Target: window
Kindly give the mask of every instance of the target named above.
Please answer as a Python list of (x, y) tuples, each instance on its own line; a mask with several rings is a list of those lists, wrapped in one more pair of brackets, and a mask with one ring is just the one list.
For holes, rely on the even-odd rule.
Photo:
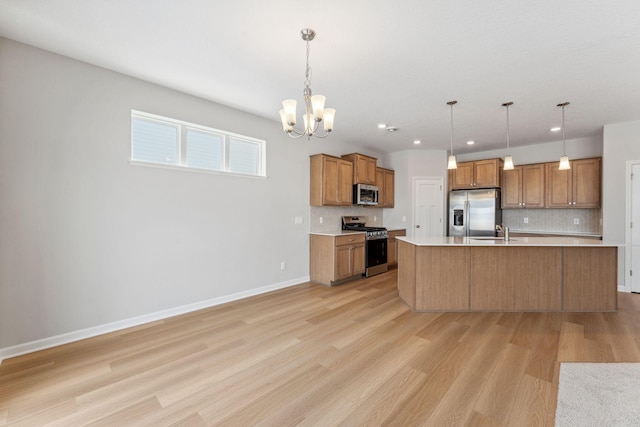
[(266, 142), (260, 140), (194, 124), (132, 110), (131, 117), (131, 161), (148, 164), (165, 165), (198, 170), (257, 176), (266, 176), (265, 154)]

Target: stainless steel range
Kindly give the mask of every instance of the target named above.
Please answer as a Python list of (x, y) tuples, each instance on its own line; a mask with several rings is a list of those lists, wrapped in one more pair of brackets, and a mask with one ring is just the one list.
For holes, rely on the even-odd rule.
[(365, 264), (366, 268), (365, 273), (366, 277), (382, 273), (387, 271), (387, 244), (388, 236), (387, 229), (383, 227), (370, 227), (366, 226), (367, 218), (362, 216), (342, 216), (342, 229), (345, 231), (361, 231), (365, 232), (366, 247)]

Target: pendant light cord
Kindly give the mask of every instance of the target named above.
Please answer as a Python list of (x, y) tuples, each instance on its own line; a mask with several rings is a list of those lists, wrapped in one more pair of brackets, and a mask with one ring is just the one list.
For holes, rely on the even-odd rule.
[(453, 106), (458, 103), (456, 102), (458, 101), (450, 101), (446, 103), (450, 106), (451, 127), (451, 133), (450, 144), (451, 154), (453, 157), (453, 128)]

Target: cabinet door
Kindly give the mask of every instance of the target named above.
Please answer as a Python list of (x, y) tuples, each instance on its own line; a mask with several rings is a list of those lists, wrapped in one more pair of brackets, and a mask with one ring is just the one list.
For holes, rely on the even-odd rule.
[(502, 202), (502, 209), (514, 208), (518, 208), (522, 207), (522, 176), (523, 172), (521, 166), (517, 166), (512, 170), (503, 170), (503, 182), (501, 198)]
[(361, 243), (359, 244), (354, 244), (352, 247), (352, 275), (364, 274), (365, 270), (365, 243)]
[(546, 189), (545, 206), (548, 208), (568, 208), (572, 207), (572, 170), (558, 170), (559, 162), (555, 162), (545, 164), (546, 168)]
[(351, 206), (353, 203), (353, 164), (349, 161), (339, 159), (339, 171), (337, 183), (338, 190), (339, 192), (337, 198), (337, 204), (344, 206)]
[(498, 160), (496, 159), (493, 159), (474, 162), (474, 175), (473, 186), (478, 188), (499, 187), (500, 185), (499, 176), (500, 174)]
[(335, 258), (336, 262), (335, 269), (335, 280), (339, 280), (353, 276), (353, 264), (352, 259), (353, 245), (344, 245), (342, 246), (336, 246), (335, 251)]
[(385, 200), (384, 196), (385, 188), (385, 170), (382, 168), (376, 168), (376, 179), (375, 184), (379, 189), (379, 207), (384, 207)]
[(600, 207), (600, 158), (588, 159), (576, 160), (571, 163), (573, 177), (572, 188), (573, 207), (578, 208), (596, 208)]
[(376, 159), (374, 158), (366, 158), (366, 179), (368, 184), (370, 184), (375, 185), (376, 179)]
[(522, 165), (522, 206), (528, 208), (543, 208), (545, 205), (545, 190), (544, 183), (545, 169), (544, 164), (534, 164), (530, 165)]
[(458, 163), (457, 168), (451, 171), (452, 181), (451, 187), (454, 189), (462, 189), (473, 188), (473, 162), (466, 162), (462, 163)]
[(395, 173), (393, 170), (384, 170), (384, 207), (389, 208), (394, 208), (394, 201), (395, 193), (394, 189)]
[(394, 236), (393, 238), (389, 235), (387, 246), (387, 263), (389, 266), (394, 265), (397, 263), (397, 241)]
[(340, 195), (339, 178), (341, 163), (341, 159), (330, 157), (324, 157), (323, 161), (322, 182), (322, 205), (339, 205)]

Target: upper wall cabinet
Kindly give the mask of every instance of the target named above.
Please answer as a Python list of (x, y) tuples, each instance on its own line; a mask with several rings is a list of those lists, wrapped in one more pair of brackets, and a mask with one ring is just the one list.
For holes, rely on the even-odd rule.
[(376, 185), (379, 189), (379, 203), (378, 207), (387, 208), (394, 208), (394, 199), (395, 187), (394, 189), (395, 174), (393, 170), (378, 167), (376, 170)]
[(315, 206), (352, 206), (353, 176), (353, 165), (351, 161), (323, 154), (319, 154), (311, 156), (310, 201), (310, 205)]
[(586, 159), (574, 160), (570, 162), (571, 169), (567, 170), (558, 170), (559, 162), (546, 163), (546, 207), (551, 208), (599, 208), (601, 205), (600, 199), (601, 171), (601, 158)]
[(353, 164), (353, 184), (367, 184), (376, 185), (376, 158), (371, 157), (357, 153), (351, 153), (353, 154), (341, 155), (343, 159), (351, 161)]
[(457, 164), (457, 169), (449, 170), (449, 181), (451, 189), (495, 188), (496, 187), (501, 187), (501, 171), (503, 163), (502, 159), (497, 158), (470, 162), (462, 162)]
[(517, 208), (545, 208), (545, 164), (532, 164), (530, 165), (515, 166), (513, 170), (503, 170), (502, 191), (502, 209)]

